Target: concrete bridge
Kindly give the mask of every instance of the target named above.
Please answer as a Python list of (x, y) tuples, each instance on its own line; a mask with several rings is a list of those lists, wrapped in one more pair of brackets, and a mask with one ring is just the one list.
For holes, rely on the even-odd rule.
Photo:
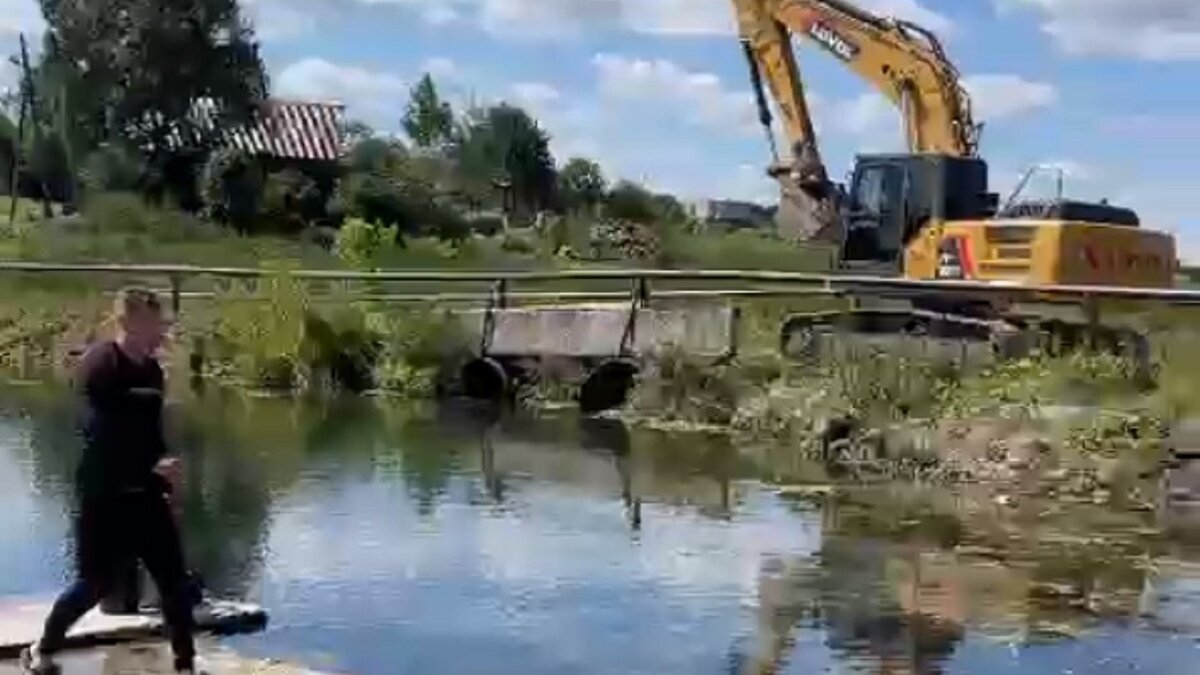
[[(174, 311), (184, 312), (184, 303), (221, 297), (220, 284), (255, 284), (283, 277), (317, 288), (358, 284), (353, 298), (382, 303), (413, 303), (450, 307), (479, 342), (478, 357), (462, 373), (470, 394), (491, 399), (502, 397), (523, 374), (554, 362), (584, 374), (580, 405), (586, 410), (601, 410), (621, 404), (646, 361), (672, 348), (700, 358), (727, 359), (738, 353), (738, 309), (729, 301), (748, 299), (832, 298), (860, 302), (910, 303), (920, 299), (999, 302), (1014, 305), (1056, 305), (1084, 314), (1087, 326), (1099, 326), (1101, 312), (1122, 314), (1131, 306), (1146, 308), (1200, 305), (1200, 291), (1093, 287), (1043, 287), (964, 281), (918, 281), (892, 277), (714, 270), (646, 270), (594, 269), (536, 272), (366, 272), (82, 264), (52, 264), (0, 261), (0, 274), (33, 275), (85, 275), (122, 283), (166, 280)], [(982, 332), (959, 322), (945, 335), (925, 330), (913, 331), (912, 347), (961, 361), (986, 363), (995, 356), (989, 345), (965, 333)], [(780, 329), (779, 347), (785, 355), (803, 357), (822, 342), (839, 349), (846, 342), (829, 321), (802, 316), (790, 318)], [(909, 316), (871, 310), (869, 324), (911, 329)], [(511, 285), (568, 283), (575, 288), (535, 293), (512, 293)], [(454, 284), (492, 284), (491, 294), (445, 293)], [(707, 300), (702, 306), (673, 307), (665, 302), (678, 299)], [(553, 306), (513, 307), (513, 302), (533, 299), (554, 302)], [(582, 282), (608, 283), (607, 290), (578, 291)], [(628, 291), (611, 291), (613, 282), (633, 283)], [(425, 292), (397, 293), (395, 286), (415, 287)], [(209, 290), (197, 287), (207, 279)]]

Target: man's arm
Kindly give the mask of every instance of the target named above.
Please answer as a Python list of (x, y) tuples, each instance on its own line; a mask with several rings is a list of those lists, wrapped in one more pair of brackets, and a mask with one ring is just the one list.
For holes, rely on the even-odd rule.
[(170, 456), (170, 448), (167, 442), (165, 425), (166, 411), (165, 407), (166, 389), (165, 374), (159, 366), (157, 372), (156, 383), (163, 396), (160, 404), (154, 437), (156, 464), (154, 468), (155, 475), (161, 479), (160, 486), (165, 495), (174, 495), (177, 491), (182, 479), (182, 468), (179, 458)]

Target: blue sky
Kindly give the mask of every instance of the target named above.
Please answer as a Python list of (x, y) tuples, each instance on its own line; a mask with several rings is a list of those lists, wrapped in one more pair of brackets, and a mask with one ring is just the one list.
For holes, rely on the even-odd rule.
[[(553, 149), (560, 161), (577, 154), (598, 158), (610, 175), (638, 179), (688, 198), (728, 197), (770, 200), (776, 190), (762, 172), (769, 159), (767, 144), (756, 124), (729, 0), (242, 0), (262, 38), (277, 95), (342, 100), (351, 114), (382, 131), (395, 131), (409, 85), (429, 70), (453, 101), (505, 99), (526, 106), (552, 134)], [(1195, 0), (857, 0), (867, 9), (916, 21), (941, 33), (973, 94), (978, 116), (986, 122), (983, 151), (992, 166), (994, 186), (1004, 192), (1028, 164), (1053, 163), (1068, 171), (1067, 189), (1071, 196), (1105, 198), (1137, 208), (1147, 224), (1177, 232), (1186, 257), (1200, 260), (1200, 89), (1200, 3)], [(808, 44), (800, 44), (799, 58), (815, 99), (821, 144), (834, 175), (844, 175), (855, 152), (902, 149), (899, 114), (837, 63)], [(9, 48), (17, 30), (38, 30), (40, 23), (35, 0), (0, 0), (0, 47)]]

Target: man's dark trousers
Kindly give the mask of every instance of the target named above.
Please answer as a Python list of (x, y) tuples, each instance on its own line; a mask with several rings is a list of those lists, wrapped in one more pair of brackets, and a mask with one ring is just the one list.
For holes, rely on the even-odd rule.
[(139, 560), (143, 563), (156, 585), (162, 598), (163, 613), (178, 665), (189, 665), (194, 654), (192, 604), (188, 595), (187, 575), (177, 526), (166, 497), (153, 491), (133, 491), (114, 495), (83, 498), (75, 524), (77, 578), (73, 585), (58, 598), (46, 622), (41, 647), (45, 653), (52, 654), (59, 650), (70, 626), (99, 603), (102, 598), (118, 589)]

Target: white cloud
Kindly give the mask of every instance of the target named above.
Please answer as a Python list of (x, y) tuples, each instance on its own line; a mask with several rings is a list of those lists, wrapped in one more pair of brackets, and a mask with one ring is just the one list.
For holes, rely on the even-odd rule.
[(819, 131), (824, 132), (826, 125), (832, 132), (852, 136), (856, 142), (856, 150), (863, 152), (902, 152), (906, 146), (905, 134), (899, 109), (883, 96), (875, 93), (867, 93), (851, 99), (821, 102), (814, 106), (814, 114), (829, 121)]
[(0, 97), (7, 96), (16, 93), (20, 77), (20, 72), (16, 66), (6, 59), (3, 59), (0, 63)]
[(260, 39), (270, 41), (281, 41), (307, 34), (315, 30), (318, 24), (316, 8), (301, 0), (241, 0), (241, 6), (253, 25), (256, 34)]
[(349, 115), (374, 124), (394, 126), (408, 91), (406, 81), (392, 74), (368, 70), (359, 67), (337, 64), (317, 58), (307, 58), (287, 66), (275, 79), (275, 91), (279, 96), (319, 100), (335, 100), (345, 104)]
[(1053, 173), (1061, 172), (1065, 178), (1080, 181), (1093, 181), (1099, 179), (1102, 175), (1099, 169), (1093, 165), (1076, 160), (1066, 159), (1048, 159), (1038, 162), (1038, 166)]
[(1152, 61), (1200, 60), (1200, 3), (1195, 0), (996, 0), (1002, 11), (1024, 6), (1033, 8), (1044, 16), (1043, 30), (1054, 39), (1065, 52), (1074, 55), (1105, 55), (1131, 57)]
[[(463, 20), (472, 21), (488, 32), (502, 37), (522, 39), (560, 39), (576, 36), (584, 31), (617, 28), (650, 35), (673, 36), (733, 36), (737, 29), (730, 0), (243, 0), (261, 36), (270, 40), (283, 40), (314, 32), (326, 18), (336, 16), (339, 5), (348, 2), (362, 6), (393, 6), (416, 12), (425, 24), (441, 26)], [(884, 16), (894, 16), (915, 22), (943, 35), (951, 32), (953, 24), (948, 18), (928, 8), (918, 0), (861, 0), (864, 8)], [(0, 2), (18, 3), (28, 0), (0, 0)]]
[(1152, 139), (1156, 141), (1167, 140), (1174, 142), (1193, 142), (1200, 141), (1200, 114), (1192, 113), (1173, 113), (1148, 112), (1107, 118), (1100, 122), (1099, 133), (1112, 133), (1127, 137), (1137, 137), (1141, 140)]
[(605, 24), (620, 15), (620, 0), (561, 0), (557, 2), (547, 2), (543, 0), (478, 0), (478, 19), (482, 27), (489, 32), (515, 38), (549, 38), (577, 34), (582, 28)]
[(979, 74), (963, 78), (963, 85), (971, 95), (977, 118), (982, 121), (993, 121), (1014, 117), (1038, 109), (1053, 107), (1059, 100), (1058, 90), (1051, 84), (1027, 80), (1017, 75), (1005, 74)]
[(637, 59), (613, 54), (599, 54), (592, 60), (599, 74), (598, 86), (601, 96), (611, 101), (647, 105), (669, 106), (690, 123), (721, 131), (740, 133), (758, 133), (757, 118), (751, 95), (747, 92), (727, 89), (719, 76), (711, 73), (690, 71), (672, 61), (662, 59), (654, 60)]
[(45, 24), (38, 3), (33, 0), (0, 0), (0, 36), (10, 35), (14, 37), (18, 33), (23, 32), (27, 33), (27, 38), (35, 42), (40, 42), (36, 38), (44, 28)]
[(956, 26), (951, 19), (925, 6), (916, 0), (858, 0), (857, 4), (866, 10), (881, 16), (892, 17), (909, 21), (932, 31), (940, 37), (944, 37), (953, 34)]
[(458, 78), (461, 74), (460, 68), (455, 60), (445, 57), (431, 57), (424, 62), (423, 66), (423, 70), (435, 78), (454, 80)]
[[(850, 99), (828, 100), (810, 94), (810, 105), (818, 122), (818, 134), (823, 136), (829, 133), (851, 136), (855, 141), (857, 152), (901, 152), (906, 146), (903, 119), (900, 110), (881, 94), (869, 92)], [(1018, 76), (985, 74), (964, 78), (964, 86), (971, 94), (977, 119), (992, 122), (1009, 119), (1034, 110), (1053, 106), (1058, 100), (1057, 90), (1052, 85), (1028, 81)]]
[(661, 35), (701, 35), (705, 36), (730, 35), (736, 34), (736, 24), (732, 3), (727, 0), (625, 0), (620, 7), (622, 20), (626, 26), (638, 32)]
[(427, 23), (434, 26), (440, 26), (452, 23), (457, 21), (462, 17), (455, 8), (445, 5), (433, 5), (422, 11), (422, 19)]
[(561, 99), (562, 95), (560, 91), (552, 85), (541, 82), (520, 82), (512, 85), (511, 90), (517, 103), (531, 108), (540, 109)]
[[(727, 0), (357, 0), (366, 4), (407, 6), (419, 10), (426, 21), (437, 24), (471, 16), (487, 31), (509, 37), (530, 38), (566, 37), (599, 27), (620, 27), (644, 34), (682, 36), (731, 36), (737, 31), (732, 4)], [(949, 33), (954, 26), (948, 18), (928, 8), (918, 0), (861, 0), (864, 8), (884, 16), (894, 16), (918, 23), (942, 34)], [(278, 3), (285, 0), (264, 0)]]

